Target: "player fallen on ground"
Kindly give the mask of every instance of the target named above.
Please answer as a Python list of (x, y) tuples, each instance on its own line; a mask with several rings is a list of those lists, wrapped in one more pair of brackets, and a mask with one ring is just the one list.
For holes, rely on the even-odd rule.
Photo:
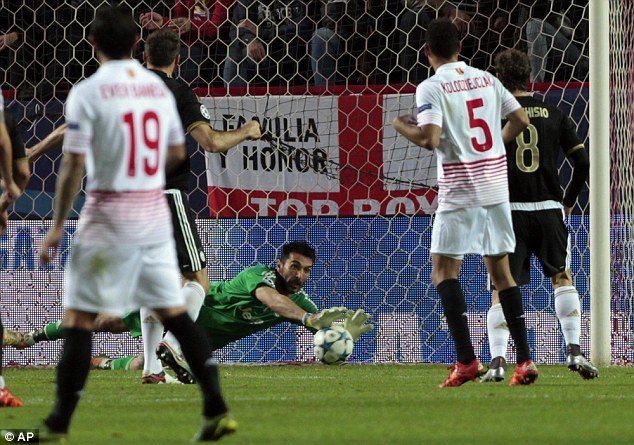
[[(564, 217), (570, 213), (589, 174), (589, 158), (570, 118), (554, 105), (549, 105), (529, 94), (526, 89), (530, 78), (530, 63), (527, 54), (512, 49), (501, 52), (496, 58), (496, 74), (503, 84), (516, 98), (525, 110), (529, 110), (530, 126), (514, 140), (506, 144), (508, 162), (510, 198), (514, 231), (516, 236), (516, 250), (509, 255), (510, 271), (520, 286), (530, 284), (531, 255), (535, 255), (541, 265), (543, 274), (551, 280), (554, 290), (554, 305), (567, 348), (566, 366), (572, 371), (576, 371), (585, 379), (592, 379), (599, 376), (599, 370), (582, 355), (580, 345), (581, 323), (581, 307), (578, 293), (573, 284), (570, 268), (570, 239)], [(494, 290), (492, 296), (492, 305), (487, 314), (487, 330), (492, 359), (489, 371), (481, 378), (482, 382), (504, 381), (506, 368), (506, 353), (509, 334), (504, 315), (500, 305), (498, 292)], [(557, 162), (560, 151), (572, 162), (573, 168), (572, 176), (565, 195), (560, 184)]]
[[(229, 282), (212, 282), (196, 322), (205, 331), (214, 350), (254, 333), (284, 322), (300, 324), (314, 331), (330, 326), (334, 321), (343, 319), (345, 328), (349, 331), (356, 343), (360, 335), (371, 330), (373, 326), (365, 322), (370, 318), (363, 310), (349, 311), (341, 306), (320, 311), (303, 289), (316, 258), (316, 252), (307, 242), (294, 241), (284, 245), (275, 268), (264, 265), (256, 265), (245, 269)], [(192, 383), (193, 379), (179, 349), (178, 343), (169, 332), (159, 347), (159, 355), (166, 365), (170, 367), (183, 383)], [(61, 322), (56, 322), (29, 333), (7, 331), (6, 335), (13, 340), (10, 345), (19, 348), (30, 346), (38, 342), (61, 339)], [(140, 335), (140, 316), (138, 311), (123, 318), (102, 317), (98, 330), (110, 332), (129, 332), (134, 336)], [(138, 369), (144, 364), (142, 355), (115, 359), (93, 358), (93, 364), (102, 369)]]
[[(494, 76), (458, 60), (461, 46), (456, 26), (448, 19), (436, 19), (429, 24), (423, 50), (435, 72), (433, 76), (419, 84), (416, 90), (417, 114), (400, 116), (393, 120), (393, 127), (411, 142), (437, 154), (439, 191), (438, 206), (432, 231), (431, 248), (432, 266), (431, 279), (437, 290), (456, 350), (457, 361), (440, 387), (456, 387), (479, 377), (484, 370), (475, 354), (469, 331), (465, 298), (458, 278), (464, 254), (473, 253), (481, 254), (493, 282), (500, 291), (500, 298), (509, 329), (517, 349), (517, 365), (510, 385), (532, 384), (538, 376), (538, 370), (532, 360), (528, 342), (521, 293), (510, 272), (507, 254), (514, 251), (515, 239), (512, 227), (504, 143), (514, 139), (529, 124), (528, 117), (517, 101)], [(505, 127), (500, 126), (500, 116), (508, 118)]]

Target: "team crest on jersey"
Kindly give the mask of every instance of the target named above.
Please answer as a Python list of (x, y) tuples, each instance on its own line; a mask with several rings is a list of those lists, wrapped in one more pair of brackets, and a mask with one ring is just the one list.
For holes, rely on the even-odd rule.
[(428, 110), (432, 108), (432, 104), (428, 103), (429, 104), (424, 104), (418, 107), (418, 113), (420, 113), (424, 111)]
[(200, 112), (203, 117), (208, 120), (211, 120), (211, 117), (207, 109), (204, 104), (201, 103), (200, 106)]
[(464, 71), (460, 68), (456, 68), (456, 72), (461, 75), (465, 74), (464, 73)]

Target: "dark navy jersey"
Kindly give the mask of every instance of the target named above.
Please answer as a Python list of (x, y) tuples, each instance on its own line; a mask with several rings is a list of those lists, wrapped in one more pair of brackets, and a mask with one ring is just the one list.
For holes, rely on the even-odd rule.
[[(178, 111), (183, 127), (188, 133), (196, 126), (201, 124), (210, 125), (210, 116), (207, 109), (200, 101), (192, 89), (181, 80), (169, 77), (163, 72), (156, 70), (150, 70), (160, 76), (175, 97)], [(188, 157), (166, 175), (166, 189), (177, 189), (187, 192), (188, 188), (188, 182), (190, 171), (190, 161)]]
[(570, 118), (557, 107), (530, 96), (517, 97), (520, 104), (529, 116), (530, 124), (515, 140), (506, 145), (507, 159), (509, 171), (510, 202), (536, 202), (552, 200), (562, 202), (563, 194), (558, 172), (558, 157), (561, 150), (567, 156), (577, 149), (584, 147)]

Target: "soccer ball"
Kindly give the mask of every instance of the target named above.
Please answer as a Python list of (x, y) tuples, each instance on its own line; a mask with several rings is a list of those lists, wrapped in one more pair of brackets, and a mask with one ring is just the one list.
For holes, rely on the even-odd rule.
[(314, 334), (314, 352), (316, 357), (322, 362), (326, 364), (341, 364), (350, 356), (353, 350), (354, 344), (352, 337), (348, 331), (339, 325), (335, 325), (320, 330)]

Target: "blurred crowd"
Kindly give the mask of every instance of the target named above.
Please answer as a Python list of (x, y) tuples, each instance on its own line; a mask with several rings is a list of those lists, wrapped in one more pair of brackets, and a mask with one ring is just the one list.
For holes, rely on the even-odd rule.
[[(536, 82), (588, 81), (588, 0), (206, 0), (127, 0), (121, 2), (127, 6), (137, 21), (141, 38), (135, 56), (141, 59), (142, 41), (154, 30), (164, 27), (175, 29), (182, 38), (181, 61), (178, 75), (192, 87), (296, 86), (301, 85), (323, 86), (419, 83), (432, 73), (422, 51), (426, 27), (431, 20), (441, 16), (453, 19), (462, 35), (462, 57), (475, 67), (491, 71), (496, 52), (511, 47), (526, 51), (530, 56), (532, 80)], [(35, 97), (44, 99), (63, 94), (77, 81), (90, 75), (97, 67), (88, 38), (89, 28), (94, 12), (106, 0), (52, 0), (34, 3), (17, 0), (4, 0), (0, 12), (0, 60), (2, 88), (15, 90), (18, 98), (26, 100)]]

